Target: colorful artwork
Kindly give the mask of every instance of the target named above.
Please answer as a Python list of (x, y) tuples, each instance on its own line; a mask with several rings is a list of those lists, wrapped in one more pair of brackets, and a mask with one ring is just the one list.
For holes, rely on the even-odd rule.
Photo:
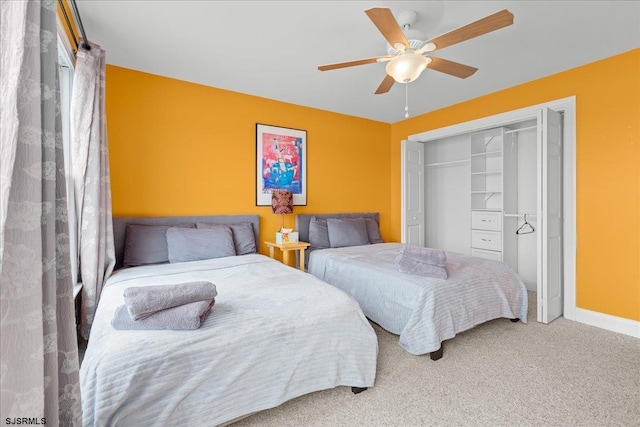
[(256, 165), (257, 191), (257, 205), (271, 205), (271, 191), (275, 189), (288, 190), (294, 193), (294, 205), (306, 205), (306, 132), (301, 130), (277, 127), (266, 125), (258, 124), (256, 133), (257, 153)]

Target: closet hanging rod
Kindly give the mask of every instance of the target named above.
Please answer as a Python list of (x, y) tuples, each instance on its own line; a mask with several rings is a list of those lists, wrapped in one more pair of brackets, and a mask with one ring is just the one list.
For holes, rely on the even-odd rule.
[(516, 129), (509, 129), (504, 131), (504, 133), (516, 133), (522, 131), (534, 129), (538, 128), (537, 127), (535, 124), (534, 126), (532, 126)]
[[(506, 217), (524, 217), (525, 214), (512, 214), (504, 213), (503, 216)], [(527, 217), (531, 217), (535, 218), (538, 216), (535, 214), (530, 214), (526, 213)]]
[(460, 160), (448, 161), (440, 162), (425, 164), (426, 167), (440, 166), (449, 165), (460, 164), (469, 163), (471, 159), (462, 159), (464, 160)]
[[(72, 14), (75, 21), (80, 31), (82, 38), (82, 42), (81, 47), (87, 50), (91, 50), (91, 46), (87, 43), (89, 42), (78, 10), (77, 5), (75, 0), (67, 0), (71, 4), (72, 10)], [(73, 26), (72, 26), (68, 16), (66, 10), (63, 0), (57, 0), (60, 6), (68, 28), (76, 47), (76, 51), (79, 47), (79, 45)]]

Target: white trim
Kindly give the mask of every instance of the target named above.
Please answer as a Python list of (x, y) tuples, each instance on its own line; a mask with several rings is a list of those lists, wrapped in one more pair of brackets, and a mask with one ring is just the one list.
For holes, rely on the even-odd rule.
[(58, 55), (64, 59), (64, 65), (73, 68), (75, 63), (75, 55), (74, 51), (65, 31), (64, 26), (59, 16), (55, 16), (57, 17), (57, 25), (58, 47)]
[(409, 136), (408, 140), (423, 142), (459, 135), (516, 123), (537, 118), (537, 112), (542, 108), (548, 108), (564, 113), (563, 128), (563, 228), (563, 240), (564, 300), (563, 315), (566, 319), (575, 320), (576, 312), (576, 214), (576, 159), (575, 155), (576, 135), (575, 129), (576, 123), (576, 96), (572, 96), (524, 108), (477, 119)]
[(401, 155), (401, 168), (400, 166), (401, 180), (401, 242), (406, 242), (408, 237), (406, 231), (406, 218), (405, 209), (407, 185), (405, 178), (405, 169), (406, 161), (405, 157), (406, 153), (405, 147), (407, 140), (402, 140), (400, 145)]
[(577, 308), (575, 319), (578, 322), (597, 327), (637, 338), (640, 338), (640, 322), (629, 319), (619, 317), (580, 308)]

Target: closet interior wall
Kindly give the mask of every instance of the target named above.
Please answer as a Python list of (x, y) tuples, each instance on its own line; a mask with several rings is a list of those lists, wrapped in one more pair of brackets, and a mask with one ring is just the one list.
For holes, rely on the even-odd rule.
[(468, 255), (470, 255), (471, 236), (469, 232), (471, 225), (469, 192), (470, 192), (469, 134), (462, 134), (433, 141), (425, 142), (425, 246), (439, 248)]

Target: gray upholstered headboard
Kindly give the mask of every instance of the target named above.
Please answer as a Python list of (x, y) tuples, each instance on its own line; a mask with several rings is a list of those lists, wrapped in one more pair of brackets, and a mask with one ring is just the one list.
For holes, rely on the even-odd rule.
[[(365, 213), (347, 213), (325, 214), (297, 214), (295, 219), (296, 225), (296, 230), (299, 234), (299, 241), (309, 242), (309, 225), (312, 217), (323, 218), (374, 218), (379, 226), (379, 213), (375, 212), (369, 212)], [(309, 247), (306, 253), (305, 259), (307, 264), (311, 253), (315, 248)], [(296, 257), (298, 256), (298, 252), (296, 250)], [(297, 264), (300, 262), (297, 258)]]
[(257, 248), (259, 241), (259, 215), (217, 215), (215, 216), (184, 216), (162, 217), (113, 217), (113, 224), (114, 240), (116, 259), (116, 269), (122, 267), (124, 255), (124, 249), (127, 224), (148, 225), (169, 225), (201, 222), (202, 223), (223, 224), (246, 223), (252, 223)]

